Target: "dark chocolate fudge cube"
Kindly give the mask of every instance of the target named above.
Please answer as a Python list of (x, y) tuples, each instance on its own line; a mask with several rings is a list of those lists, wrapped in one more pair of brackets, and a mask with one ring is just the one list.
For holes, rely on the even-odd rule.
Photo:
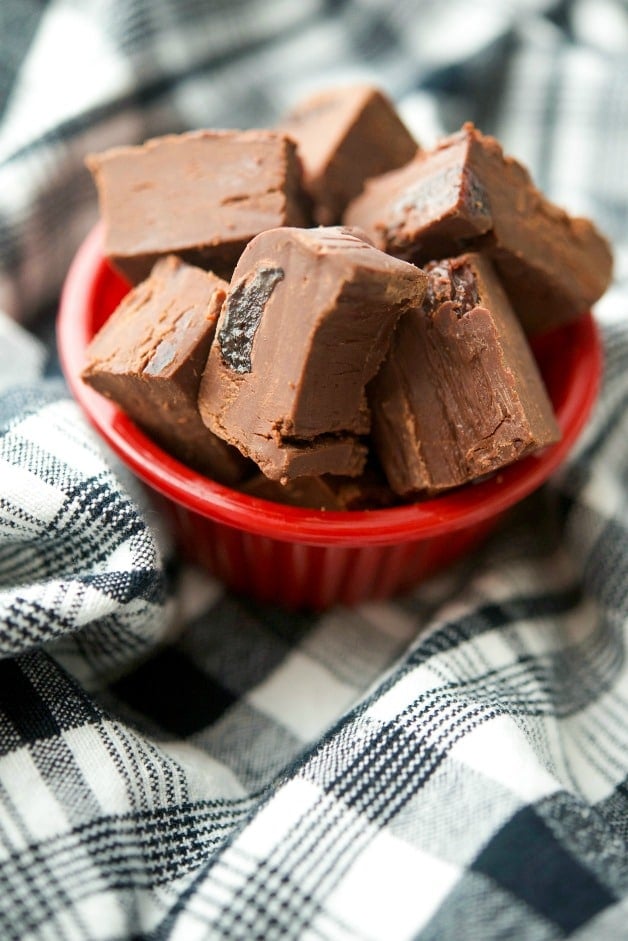
[(366, 84), (332, 88), (316, 93), (299, 103), (282, 122), (280, 127), (296, 141), (304, 172), (304, 184), (313, 200), (315, 221), (325, 225), (338, 223), (348, 202), (358, 195), (367, 179), (397, 168), (410, 161), (417, 151), (417, 143), (399, 117), (392, 103), (380, 90)]
[(560, 434), (553, 410), (525, 335), (489, 260), (475, 253), (428, 265), (428, 285), (423, 305), (400, 319), (388, 356), (368, 390), (373, 414), (373, 441), (391, 488), (401, 496), (429, 495), (470, 482), (558, 440)]
[(572, 217), (546, 199), (534, 185), (527, 170), (513, 158), (505, 156), (499, 143), (467, 123), (459, 132), (443, 139), (433, 151), (421, 151), (409, 165), (370, 181), (363, 192), (348, 207), (344, 217), (346, 224), (360, 226), (378, 247), (419, 264), (475, 249), (490, 254), (512, 303), (527, 332), (537, 332), (568, 321), (588, 310), (607, 288), (612, 274), (612, 256), (608, 243), (589, 220)]
[(421, 270), (375, 249), (355, 233), (336, 227), (312, 229), (282, 228), (262, 233), (249, 243), (235, 270), (199, 392), (200, 414), (210, 429), (253, 459), (268, 477), (280, 480), (329, 473), (356, 476), (363, 468), (367, 449), (362, 439), (371, 426), (364, 390), (386, 354), (394, 327), (403, 313), (421, 302), (426, 278)]
[(114, 265), (134, 284), (145, 278), (158, 258), (167, 254), (175, 254), (194, 264), (228, 278), (247, 242), (262, 230), (283, 225), (308, 225), (300, 183), (301, 169), (294, 142), (282, 134), (269, 131), (196, 131), (151, 139), (141, 146), (121, 147), (88, 157), (87, 162), (97, 185), (101, 212), (105, 225), (105, 253)]
[(150, 277), (132, 289), (89, 344), (82, 379), (114, 402), (166, 450), (190, 466), (224, 483), (236, 483), (242, 479), (249, 467), (238, 451), (211, 433), (200, 419), (197, 406), (198, 389), (213, 337), (219, 312), (228, 288), (228, 284), (211, 273), (186, 264), (173, 255), (157, 262)]
[(373, 179), (367, 184), (362, 195), (349, 205), (345, 214), (346, 223), (359, 225), (376, 246), (397, 256), (410, 258), (418, 264), (455, 254), (467, 241), (490, 232), (493, 222), (488, 195), (474, 171), (467, 137), (462, 134), (443, 140), (433, 151), (419, 151), (413, 160), (400, 169)]

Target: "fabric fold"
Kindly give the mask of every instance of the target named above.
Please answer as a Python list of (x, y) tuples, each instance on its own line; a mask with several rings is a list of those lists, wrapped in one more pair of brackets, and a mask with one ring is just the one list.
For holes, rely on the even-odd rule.
[[(628, 888), (628, 676), (625, 659), (628, 604), (626, 185), (625, 6), (618, 1), (596, 6), (594, 30), (589, 0), (490, 2), (466, 11), (457, 2), (343, 2), (202, 4), (196, 0), (74, 5), (52, 0), (23, 24), (22, 57), (6, 55), (0, 128), (0, 303), (12, 317), (0, 316), (0, 936), (4, 939), (325, 939), (329, 941), (400, 941), (407, 939), (597, 939), (623, 936)], [(547, 486), (524, 502), (480, 551), (402, 598), (319, 614), (290, 613), (239, 598), (180, 560), (147, 493), (89, 427), (54, 364), (53, 315), (41, 306), (57, 296), (70, 259), (96, 213), (95, 192), (82, 165), (86, 153), (186, 127), (267, 126), (312, 87), (355, 78), (372, 80), (392, 96), (419, 140), (471, 118), (525, 162), (551, 198), (592, 217), (614, 243), (616, 282), (595, 310), (604, 342), (604, 381), (597, 406), (573, 454)], [(0, 51), (13, 41), (8, 28), (0, 33)], [(31, 323), (42, 342), (14, 321)]]

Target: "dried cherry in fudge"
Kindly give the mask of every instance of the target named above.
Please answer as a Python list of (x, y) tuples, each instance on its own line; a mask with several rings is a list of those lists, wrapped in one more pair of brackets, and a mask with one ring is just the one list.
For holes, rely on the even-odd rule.
[(105, 230), (105, 255), (134, 284), (147, 276), (158, 257), (171, 253), (228, 278), (247, 242), (262, 230), (283, 225), (308, 225), (309, 220), (300, 186), (301, 169), (294, 142), (282, 134), (269, 131), (197, 131), (151, 139), (141, 146), (119, 147), (88, 157), (87, 163), (95, 179)]
[(304, 184), (313, 200), (315, 221), (325, 225), (336, 224), (349, 201), (358, 195), (367, 179), (399, 167), (411, 160), (417, 150), (417, 143), (398, 115), (392, 102), (379, 90), (367, 84), (359, 84), (331, 88), (315, 93), (299, 103), (281, 123), (280, 127), (296, 141), (304, 172)]
[(303, 229), (285, 227), (262, 233), (249, 243), (236, 268), (201, 385), (198, 402), (201, 416), (211, 430), (252, 458), (269, 478), (285, 481), (298, 476), (313, 476), (327, 473), (354, 476), (362, 471), (367, 453), (363, 438), (369, 431), (371, 422), (364, 389), (386, 354), (394, 327), (403, 313), (421, 302), (426, 279), (422, 270), (377, 250), (357, 234), (338, 227)]
[(368, 390), (373, 413), (373, 434), (376, 450), (392, 489), (403, 497), (412, 494), (431, 495), (469, 482), (559, 440), (559, 431), (549, 399), (524, 333), (489, 260), (475, 253), (429, 264), (427, 290), (422, 307), (405, 315), (398, 325), (389, 354)]
[(607, 242), (588, 219), (572, 217), (546, 199), (534, 185), (527, 170), (513, 158), (506, 156), (497, 140), (482, 134), (469, 122), (459, 132), (443, 139), (433, 151), (420, 151), (413, 161), (403, 168), (370, 181), (363, 192), (349, 206), (344, 217), (346, 224), (361, 226), (378, 247), (419, 264), (471, 250), (480, 250), (489, 254), (498, 271), (511, 302), (528, 333), (543, 330), (575, 318), (591, 307), (607, 288), (612, 275), (612, 255)]
[(149, 278), (131, 290), (88, 346), (82, 378), (97, 391), (116, 402), (128, 415), (165, 449), (190, 466), (224, 483), (235, 484), (243, 478), (250, 466), (239, 452), (211, 433), (201, 421), (197, 406), (198, 388), (214, 334), (218, 315), (228, 287), (227, 283), (210, 273), (184, 263), (172, 255), (157, 262)]

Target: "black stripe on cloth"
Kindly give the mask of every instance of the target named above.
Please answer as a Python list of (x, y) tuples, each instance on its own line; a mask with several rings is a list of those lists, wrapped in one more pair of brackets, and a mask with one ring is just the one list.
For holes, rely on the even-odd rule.
[(76, 626), (75, 620), (63, 614), (57, 609), (53, 613), (49, 607), (45, 607), (34, 598), (26, 597), (16, 593), (12, 601), (3, 611), (3, 622), (0, 626), (0, 649), (3, 654), (17, 654), (44, 643), (48, 643), (61, 634), (72, 631)]
[(595, 543), (591, 548), (586, 568), (586, 574), (588, 585), (599, 599), (612, 611), (626, 612), (628, 608), (628, 584), (626, 580), (628, 573), (628, 559), (626, 555), (626, 544), (628, 533), (625, 525), (615, 520), (607, 520)]
[(183, 653), (234, 693), (242, 694), (261, 683), (303, 639), (317, 623), (317, 615), (298, 613), (292, 615), (269, 606), (258, 605), (248, 600), (224, 593), (208, 611), (187, 625), (186, 630), (177, 646)]
[(223, 686), (219, 681), (200, 670), (191, 660), (175, 647), (169, 647), (162, 650), (141, 665), (137, 669), (121, 678), (110, 687), (111, 692), (135, 711), (155, 723), (163, 730), (186, 737), (210, 725), (237, 701), (237, 697)]
[(15, 426), (19, 425), (27, 418), (46, 406), (53, 403), (66, 396), (65, 388), (60, 380), (53, 380), (36, 385), (12, 386), (1, 393), (0, 400), (0, 439)]
[[(55, 869), (50, 864), (44, 848), (41, 843), (35, 842), (29, 847), (32, 851), (29, 867), (23, 872), (11, 857), (0, 864), (0, 925), (3, 941), (20, 941), (32, 931), (43, 925), (55, 932), (59, 915), (65, 923), (69, 920), (72, 927), (71, 931), (79, 937), (88, 938), (89, 929), (77, 912), (73, 903), (75, 897), (71, 887), (58, 881)], [(24, 821), (13, 819), (12, 822), (25, 837)], [(0, 801), (6, 806), (7, 802), (3, 784), (0, 779)]]
[[(13, 659), (0, 660), (0, 711), (18, 735), (20, 745), (32, 743), (43, 739), (47, 740), (71, 729), (99, 721), (103, 715), (87, 694), (44, 653), (38, 651)], [(12, 751), (17, 746), (14, 742), (8, 750)]]
[(297, 939), (306, 926), (311, 925), (321, 906), (316, 897), (307, 891), (297, 877), (280, 866), (263, 866), (263, 881), (250, 874), (252, 862), (254, 866), (257, 861), (241, 856), (242, 866), (238, 867), (231, 853), (226, 867), (224, 861), (220, 872), (216, 867), (212, 871), (212, 887), (227, 893), (235, 879), (242, 885), (234, 904), (222, 909), (212, 928), (217, 938), (245, 938), (249, 941), (266, 941), (274, 936)]
[(70, 824), (76, 824), (99, 814), (101, 809), (78, 764), (71, 748), (62, 735), (54, 735), (44, 740), (40, 739), (30, 744), (29, 751), (41, 777), (57, 800)]
[[(468, 704), (447, 696), (436, 699), (424, 696), (420, 708), (410, 707), (395, 722), (371, 729), (367, 742), (362, 734), (358, 752), (346, 738), (352, 730), (345, 730), (345, 742), (335, 742), (335, 758), (330, 758), (332, 766), (327, 768), (326, 792), (284, 837), (280, 844), (250, 872), (245, 883), (234, 889), (228, 909), (222, 911), (214, 927), (219, 937), (229, 936), (233, 912), (251, 905), (257, 913), (256, 937), (266, 938), (273, 932), (296, 938), (311, 921), (315, 908), (347, 871), (373, 835), (373, 824), (382, 829), (432, 776), (457, 741), (499, 713), (499, 706)], [(282, 878), (297, 870), (301, 872), (298, 890), (300, 905), (296, 911), (267, 906), (268, 886), (276, 886)], [(197, 890), (204, 896), (212, 896), (217, 876), (214, 868), (210, 880), (198, 884)], [(344, 749), (353, 750), (353, 759), (334, 775), (332, 770)], [(233, 854), (221, 860), (221, 868), (233, 866)]]
[(15, 80), (32, 40), (35, 35), (42, 16), (47, 5), (47, 0), (3, 0), (0, 4), (0, 37), (10, 37), (10, 42), (3, 42), (0, 60), (0, 120), (7, 103)]
[(352, 50), (352, 58), (359, 62), (362, 57), (372, 60), (394, 54), (399, 55), (399, 37), (390, 23), (390, 14), (385, 11), (374, 8), (369, 10), (366, 6), (358, 10), (354, 5), (348, 5), (346, 14), (347, 24), (345, 34)]
[[(581, 641), (556, 652), (534, 657), (516, 656), (508, 666), (496, 670), (487, 663), (487, 670), (482, 670), (482, 661), (477, 659), (480, 649), (476, 644), (472, 650), (475, 659), (464, 666), (468, 672), (466, 677), (460, 660), (456, 666), (457, 678), (429, 696), (453, 696), (464, 700), (482, 702), (502, 701), (515, 714), (569, 716), (584, 708), (610, 684), (623, 662), (623, 648), (612, 624), (600, 617), (595, 626)], [(572, 612), (582, 600), (580, 588), (576, 587), (550, 595), (512, 599), (502, 604), (491, 603), (478, 609), (455, 623), (448, 623), (420, 643), (416, 650), (408, 655), (400, 669), (368, 699), (359, 706), (355, 714), (368, 711), (368, 706), (398, 682), (403, 675), (434, 656), (450, 652), (469, 641), (479, 639), (486, 631), (511, 625), (522, 619), (529, 621)], [(332, 740), (342, 723), (331, 729), (326, 740)], [(422, 696), (412, 708), (420, 703)]]
[(85, 665), (89, 665), (100, 675), (106, 674), (114, 663), (117, 668), (128, 667), (129, 660), (135, 660), (140, 652), (146, 650), (147, 646), (152, 647), (161, 630), (159, 611), (146, 612), (147, 616), (152, 618), (153, 622), (148, 631), (145, 621), (135, 624), (132, 615), (128, 616), (123, 612), (102, 617), (84, 626), (79, 630), (63, 634), (54, 650), (62, 663), (67, 655), (70, 663), (76, 655)]
[(623, 852), (628, 844), (628, 777), (625, 777), (614, 789), (612, 793), (595, 805), (595, 810), (613, 829)]
[(1, 660), (0, 665), (0, 708), (12, 723), (20, 738), (21, 742), (25, 744), (32, 743), (40, 739), (49, 739), (59, 735), (61, 730), (55, 715), (40, 693), (15, 660)]
[[(604, 381), (593, 430), (594, 433), (587, 436), (586, 444), (579, 448), (574, 463), (576, 467), (588, 465), (598, 454), (604, 443), (618, 434), (625, 415), (628, 398), (625, 363), (628, 356), (628, 331), (623, 324), (606, 325), (602, 335), (604, 363)], [(568, 466), (567, 475), (572, 470)]]
[(305, 612), (294, 612), (259, 603), (247, 598), (234, 599), (234, 603), (253, 618), (267, 631), (279, 638), (287, 645), (291, 647), (299, 643), (316, 625), (321, 615)]
[[(582, 588), (576, 584), (563, 590), (535, 595), (514, 596), (501, 602), (490, 602), (475, 609), (455, 622), (448, 622), (437, 631), (423, 639), (404, 661), (404, 669), (410, 670), (434, 657), (454, 649), (468, 641), (490, 631), (507, 626), (522, 619), (529, 621), (558, 616), (572, 610), (582, 601)], [(390, 682), (396, 682), (393, 677)]]
[(250, 792), (262, 790), (266, 785), (275, 781), (279, 775), (283, 775), (286, 768), (303, 749), (303, 740), (270, 716), (252, 706), (243, 697), (210, 727), (199, 732), (192, 740), (195, 745), (207, 751), (217, 760), (229, 767), (245, 789)]
[[(16, 596), (2, 612), (3, 620), (0, 624), (0, 654), (13, 656), (43, 644), (48, 644), (60, 637), (70, 638), (77, 651), (81, 651), (88, 662), (99, 660), (102, 669), (109, 659), (120, 660), (143, 648), (160, 632), (159, 609), (151, 611), (142, 606), (139, 612), (133, 610), (134, 597), (127, 611), (123, 606), (115, 613), (95, 618), (92, 613), (90, 620), (79, 623), (78, 619), (85, 603), (82, 580), (78, 579), (74, 585), (75, 593), (70, 609), (64, 614), (53, 597), (45, 606), (37, 601), (35, 591), (28, 596)], [(65, 593), (71, 594), (73, 589), (67, 582), (61, 581), (53, 586), (57, 600)], [(147, 631), (146, 618), (153, 615), (154, 622)]]
[[(92, 571), (109, 558), (113, 550), (128, 540), (146, 533), (146, 526), (137, 509), (122, 492), (116, 489), (113, 478), (106, 472), (95, 477), (84, 480), (66, 491), (65, 500), (51, 524), (51, 537), (45, 543), (44, 563), (48, 578), (83, 570)], [(135, 557), (134, 563), (140, 573), (136, 586), (140, 591), (139, 596), (148, 601), (162, 600), (163, 586), (154, 567), (155, 560), (150, 557), (146, 546), (143, 551), (147, 558)], [(98, 589), (106, 594), (111, 589), (115, 598), (118, 591), (113, 580), (109, 589), (106, 578), (98, 580)], [(149, 564), (148, 570), (141, 571), (142, 563)]]
[(99, 722), (103, 719), (103, 713), (88, 693), (51, 657), (44, 651), (38, 651), (19, 657), (14, 661), (21, 669), (51, 710), (60, 729), (66, 731), (88, 724)]
[(150, 941), (168, 941), (173, 935), (173, 931), (178, 917), (188, 909), (191, 901), (198, 893), (201, 885), (207, 877), (211, 864), (205, 864), (199, 871), (189, 885), (184, 888), (163, 920), (150, 935)]
[(162, 592), (156, 584), (157, 570), (146, 568), (140, 568), (130, 571), (115, 571), (104, 573), (89, 574), (81, 577), (81, 583), (95, 589), (121, 604), (125, 604), (136, 598), (141, 598), (148, 601), (155, 602), (162, 600)]
[(38, 858), (46, 858), (60, 885), (66, 884), (77, 896), (97, 891), (102, 883), (122, 889), (145, 888), (163, 884), (191, 872), (198, 866), (206, 863), (251, 810), (255, 800), (255, 795), (246, 798), (196, 802), (157, 808), (148, 811), (108, 816), (94, 816), (83, 824), (78, 824), (62, 834), (29, 846), (10, 855), (0, 865), (0, 887), (17, 899), (35, 875)]
[(590, 463), (593, 458), (599, 458), (601, 450), (609, 440), (615, 440), (627, 412), (628, 398), (628, 388), (619, 399), (614, 403), (612, 409), (604, 416), (602, 420), (597, 422), (595, 433), (587, 442), (586, 446), (579, 451), (577, 459), (572, 466), (567, 468), (565, 478), (568, 482), (575, 471), (580, 474), (580, 487), (582, 487), (591, 474), (592, 470)]
[[(309, 873), (326, 864), (326, 870), (319, 874), (318, 883), (306, 885), (309, 897), (321, 898), (325, 887), (335, 883), (360, 849), (360, 839), (364, 837), (363, 825), (365, 817), (382, 827), (404, 803), (407, 797), (415, 794), (448, 750), (456, 734), (465, 735), (470, 729), (463, 718), (464, 702), (452, 704), (451, 739), (441, 721), (446, 711), (444, 700), (449, 696), (446, 692), (441, 696), (430, 694), (420, 710), (415, 708), (400, 719), (417, 725), (423, 739), (423, 771), (419, 757), (411, 753), (420, 747), (410, 728), (405, 739), (404, 730), (393, 726), (371, 734), (367, 741), (363, 733), (354, 737), (362, 743), (362, 751), (343, 767), (332, 784), (325, 780), (330, 771), (325, 769), (325, 754), (320, 755), (321, 772), (313, 775), (331, 791), (335, 799), (332, 805), (320, 803), (315, 810), (299, 823), (290, 837), (267, 863), (278, 871), (289, 872), (306, 861)], [(352, 750), (352, 740), (347, 741), (348, 729), (343, 741), (334, 742), (334, 767), (338, 765), (338, 756)], [(359, 813), (353, 827), (346, 823), (339, 808), (347, 803)], [(491, 687), (478, 678), (475, 694), (472, 681), (468, 686), (467, 695), (486, 693)], [(260, 900), (263, 896), (264, 875), (267, 866), (264, 862), (261, 874), (254, 879)], [(536, 705), (528, 708), (523, 701), (520, 710), (522, 714), (536, 711)], [(200, 887), (202, 894), (211, 894), (212, 888), (210, 883)], [(438, 736), (438, 746), (430, 745), (429, 739)], [(551, 712), (551, 703), (545, 702), (544, 711)], [(521, 664), (520, 677), (525, 680), (526, 673)], [(547, 684), (540, 681), (538, 686), (547, 688)], [(464, 698), (464, 688), (457, 693)], [(391, 777), (391, 768), (398, 771)], [(456, 696), (454, 688), (448, 692)], [(298, 937), (298, 924), (294, 933)], [(249, 887), (245, 894), (248, 901)], [(480, 718), (491, 718), (486, 714)]]
[[(233, 877), (240, 883), (241, 889), (235, 893), (230, 906), (222, 909), (218, 918), (212, 924), (212, 937), (224, 939), (245, 939), (249, 941), (268, 941), (269, 937), (299, 938), (303, 927), (311, 925), (314, 915), (321, 910), (321, 905), (283, 868), (263, 865), (263, 881), (258, 880), (256, 872), (247, 879), (247, 875), (259, 861), (250, 859), (238, 851), (241, 867), (234, 862), (232, 853), (226, 866), (221, 860), (221, 872), (210, 862), (201, 869), (193, 881), (181, 894), (167, 915), (150, 937), (151, 941), (167, 941), (172, 935), (178, 918), (183, 914), (187, 917), (194, 914), (194, 898), (199, 899), (202, 906), (203, 891), (217, 887), (220, 895), (233, 893)], [(206, 882), (211, 870), (211, 883)], [(223, 879), (228, 871), (229, 879)]]
[[(165, 588), (162, 571), (151, 563), (152, 559), (140, 557), (150, 555), (150, 550), (135, 551), (134, 570), (115, 570), (98, 573), (80, 571), (80, 564), (88, 569), (110, 560), (113, 551), (125, 541), (123, 536), (119, 541), (114, 528), (101, 529), (97, 520), (90, 522), (84, 519), (85, 529), (81, 529), (81, 519), (75, 514), (76, 523), (46, 538), (28, 540), (20, 539), (0, 553), (0, 584), (40, 583), (59, 580), (59, 593), (67, 589), (67, 582), (74, 582), (76, 590), (71, 609), (62, 614), (60, 609), (52, 610), (38, 602), (32, 591), (27, 595), (16, 594), (5, 610), (7, 631), (0, 627), (0, 638), (12, 630), (34, 640), (46, 640), (61, 629), (72, 629), (76, 626), (75, 619), (82, 606), (86, 589), (91, 588), (122, 605), (137, 599), (159, 606), (165, 600)], [(137, 532), (141, 537), (146, 527), (138, 519)], [(99, 532), (101, 551), (96, 550)], [(38, 550), (29, 552), (36, 544)]]
[(565, 791), (551, 794), (537, 802), (535, 810), (563, 847), (596, 877), (611, 892), (621, 898), (628, 892), (628, 857), (624, 835), (626, 827), (626, 792), (622, 795), (624, 814), (624, 822), (616, 821), (611, 814), (607, 814), (608, 799), (592, 807), (572, 793)]
[[(549, 669), (547, 679), (536, 677), (538, 701), (529, 702), (524, 688), (518, 691), (516, 685), (529, 682), (528, 665), (516, 662), (504, 689), (510, 693), (510, 703), (504, 704), (492, 686), (500, 671), (450, 684), (422, 696), (391, 723), (380, 727), (364, 726), (358, 735), (350, 724), (340, 730), (332, 746), (334, 757), (329, 759), (336, 774), (331, 778), (325, 749), (318, 750), (301, 772), (313, 777), (332, 799), (332, 804), (324, 797), (296, 824), (292, 831), (248, 880), (262, 893), (268, 869), (291, 873), (297, 866), (306, 868), (309, 880), (302, 887), (309, 895), (320, 899), (343, 876), (372, 832), (366, 822), (383, 828), (425, 784), (444, 760), (455, 743), (479, 725), (499, 715), (553, 714), (552, 679), (564, 671), (555, 667)], [(599, 693), (599, 686), (585, 684), (584, 702)], [(554, 597), (550, 604), (540, 605), (540, 610), (562, 608)], [(338, 755), (353, 755), (338, 768)], [(573, 600), (573, 593), (563, 592), (559, 598)], [(204, 893), (212, 893), (209, 882), (201, 888)], [(346, 816), (343, 808), (353, 808), (355, 815)], [(241, 905), (240, 896), (236, 894), (235, 905)], [(314, 771), (316, 764), (320, 765), (320, 774)]]
[[(124, 904), (124, 893), (129, 893), (128, 901), (132, 902), (140, 889), (150, 890), (184, 876), (208, 861), (250, 811), (254, 798), (225, 801), (207, 801), (157, 808), (147, 812), (94, 818), (56, 837), (29, 845), (0, 862), (0, 937), (19, 939), (49, 923), (57, 912), (74, 913), (73, 901), (114, 891)], [(88, 938), (92, 934), (86, 925), (77, 937)], [(127, 910), (130, 921), (133, 917), (132, 905)]]
[[(413, 761), (408, 752), (419, 747), (409, 731), (408, 749), (394, 745), (393, 739), (403, 735), (403, 730), (394, 729), (383, 732), (393, 750), (373, 733), (366, 742), (363, 733), (357, 737), (365, 751), (355, 757), (353, 769), (346, 763), (340, 771), (334, 793), (340, 802), (347, 802), (380, 825), (404, 804), (405, 795), (394, 793), (398, 782), (390, 783), (387, 769), (395, 767), (404, 769), (399, 774), (400, 783), (410, 766), (410, 775), (405, 796), (415, 794), (427, 778), (422, 778), (418, 765), (412, 770)], [(416, 723), (423, 736), (429, 738), (441, 729), (439, 717), (444, 714), (449, 699), (456, 696), (452, 710), (464, 711), (465, 696), (472, 701), (479, 696), (486, 708), (500, 698), (492, 686), (493, 677), (500, 679), (514, 715), (553, 714), (550, 692), (554, 675), (565, 675), (561, 667), (549, 668), (547, 675), (534, 673), (533, 685), (538, 686), (536, 701), (529, 698), (524, 687), (517, 692), (517, 686), (527, 681), (526, 663), (511, 665), (511, 676), (500, 677), (495, 671), (489, 676), (481, 676), (464, 683), (453, 684), (441, 694), (434, 694), (432, 702), (424, 702), (422, 709), (404, 717), (400, 720)], [(322, 816), (318, 821), (304, 822), (294, 848), (305, 845), (309, 852), (316, 855), (318, 846), (325, 840), (325, 813), (321, 810)], [(329, 837), (346, 845), (334, 848), (328, 857), (333, 861), (328, 877), (338, 878), (338, 857), (333, 853), (351, 855), (358, 843), (355, 833), (352, 842), (333, 830), (334, 822), (328, 814)], [(435, 769), (450, 745), (445, 731), (436, 751), (425, 745), (424, 766), (428, 774)], [(334, 767), (338, 768), (338, 756), (355, 750), (350, 739), (335, 742)], [(321, 753), (322, 776), (313, 775), (324, 786), (328, 785), (329, 769), (325, 770), (325, 755)], [(597, 682), (591, 684), (584, 682), (585, 701), (599, 689)], [(284, 862), (288, 870), (299, 860), (290, 855)], [(355, 782), (360, 781), (371, 789), (359, 791)], [(378, 751), (381, 756), (376, 760), (371, 756)], [(461, 734), (469, 730), (462, 727)]]
[[(145, 526), (135, 507), (117, 490), (113, 488), (113, 480), (103, 475), (85, 479), (66, 493), (66, 500), (56, 520), (58, 526), (62, 523), (66, 529), (70, 521), (81, 520), (86, 517), (92, 522), (97, 522), (103, 527), (112, 529), (109, 538), (119, 543), (144, 530)], [(101, 541), (104, 534), (100, 531)], [(92, 546), (92, 551), (97, 547)]]
[[(184, 38), (192, 31), (206, 28), (206, 46), (216, 49), (216, 38), (210, 30), (213, 24), (226, 56), (234, 58), (254, 42), (268, 43), (276, 36), (276, 32), (268, 32), (268, 26), (256, 16), (257, 10), (263, 10), (267, 0), (213, 0), (210, 6), (206, 0), (177, 0), (175, 17), (166, 4), (158, 4), (148, 0), (135, 0), (132, 4), (124, 0), (110, 0), (106, 13), (105, 28), (115, 41), (115, 47), (132, 58), (154, 48), (154, 41), (164, 35), (164, 30), (179, 31)], [(323, 0), (317, 0), (316, 9), (297, 10), (301, 17), (297, 25), (303, 28), (319, 19), (328, 3)]]
[(533, 807), (524, 807), (489, 842), (472, 863), (471, 868), (483, 874), (556, 925), (566, 934), (575, 931), (599, 913), (616, 902), (616, 897), (571, 853), (563, 847)]
[(468, 938), (476, 941), (548, 941), (557, 937), (556, 927), (511, 894), (481, 874), (465, 870), (455, 885), (451, 888), (442, 904), (411, 941), (464, 941)]

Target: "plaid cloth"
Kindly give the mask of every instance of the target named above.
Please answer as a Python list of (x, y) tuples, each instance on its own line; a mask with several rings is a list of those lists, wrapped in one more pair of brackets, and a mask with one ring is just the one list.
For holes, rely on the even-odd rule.
[[(0, 932), (3, 939), (309, 939), (377, 941), (404, 939), (614, 939), (625, 937), (628, 914), (628, 675), (626, 661), (628, 590), (628, 268), (627, 264), (628, 12), (625, 3), (425, 0), (213, 0), (1, 0), (0, 11), (0, 302), (8, 315), (0, 318)], [(293, 615), (238, 599), (180, 563), (144, 493), (88, 428), (58, 374), (51, 340), (54, 302), (69, 260), (96, 214), (95, 193), (81, 162), (86, 152), (186, 127), (267, 125), (306, 91), (347, 78), (369, 78), (387, 90), (423, 143), (471, 118), (527, 163), (543, 190), (569, 208), (592, 216), (615, 243), (616, 283), (597, 308), (607, 354), (604, 390), (593, 418), (567, 466), (481, 552), (401, 599), (318, 615)]]

